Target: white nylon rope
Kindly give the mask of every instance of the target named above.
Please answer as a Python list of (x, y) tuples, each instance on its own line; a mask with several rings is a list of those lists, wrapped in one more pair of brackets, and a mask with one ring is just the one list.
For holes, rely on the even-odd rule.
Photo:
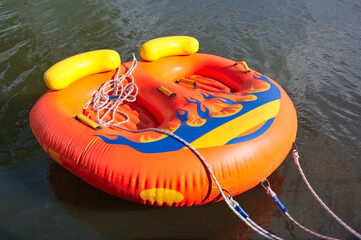
[(357, 232), (348, 225), (343, 221), (334, 213), (330, 210), (327, 206), (320, 198), (313, 189), (307, 179), (303, 171), (299, 162), (299, 156), (296, 145), (295, 144), (292, 153), (295, 165), (297, 166), (300, 173), (306, 185), (312, 194), (324, 209), (341, 225), (351, 233), (359, 239), (361, 239), (361, 234)]
[[(125, 101), (134, 102), (138, 93), (138, 88), (134, 81), (132, 73), (138, 63), (133, 53), (133, 63), (130, 69), (123, 75), (119, 78), (120, 66), (118, 69), (113, 79), (105, 82), (89, 101), (85, 105), (83, 109), (86, 110), (93, 103), (92, 110), (87, 114), (88, 119), (95, 111), (97, 114), (96, 122), (107, 127), (115, 127), (133, 133), (140, 133), (150, 131), (161, 133), (172, 137), (186, 146), (196, 155), (206, 168), (211, 176), (225, 201), (231, 210), (244, 222), (255, 231), (267, 239), (273, 239), (282, 240), (282, 239), (270, 233), (252, 221), (230, 194), (227, 197), (222, 189), (210, 167), (202, 156), (192, 145), (173, 133), (165, 130), (154, 128), (150, 128), (139, 130), (131, 130), (118, 126), (129, 121), (129, 116), (125, 113), (117, 109)], [(120, 114), (126, 119), (119, 122), (115, 122), (115, 114), (118, 113)], [(124, 86), (122, 82), (127, 76), (131, 81)], [(104, 122), (105, 116), (110, 116), (110, 120)], [(100, 112), (105, 111), (104, 114)]]
[[(117, 128), (134, 133), (140, 133), (145, 132), (152, 131), (160, 133), (165, 134), (172, 137), (180, 142), (184, 145), (188, 147), (198, 158), (204, 165), (214, 181), (220, 193), (231, 210), (245, 223), (251, 228), (258, 233), (267, 239), (271, 239), (282, 240), (282, 238), (276, 236), (264, 229), (249, 218), (247, 214), (241, 209), (240, 211), (236, 209), (238, 207), (240, 208), (239, 204), (233, 199), (231, 195), (226, 196), (222, 188), (216, 178), (213, 172), (208, 164), (201, 154), (189, 143), (182, 138), (168, 131), (160, 129), (154, 128), (150, 128), (139, 130), (130, 130), (116, 125)], [(246, 217), (241, 214), (246, 214)]]
[(323, 235), (315, 232), (305, 227), (299, 223), (294, 219), (291, 216), (288, 212), (285, 212), (285, 215), (296, 225), (301, 229), (310, 234), (323, 239), (330, 240), (340, 240), (337, 238), (335, 238)]
[[(344, 222), (329, 209), (324, 202), (320, 199), (311, 186), (308, 181), (300, 165), (299, 160), (299, 156), (296, 144), (294, 143), (292, 154), (294, 161), (295, 165), (297, 166), (302, 177), (305, 183), (312, 194), (325, 210), (334, 218), (344, 227), (351, 233), (358, 238), (361, 239), (361, 235), (349, 226)], [(265, 180), (261, 182), (261, 184), (266, 190), (268, 195), (270, 195), (278, 205), (285, 214), (296, 226), (312, 235), (323, 239), (332, 240), (337, 240), (337, 238), (335, 238), (323, 235), (315, 232), (305, 227), (299, 223), (288, 213), (288, 209), (284, 206), (277, 196), (275, 192), (271, 189), (269, 181), (266, 178)]]
[[(97, 114), (97, 118), (96, 122), (107, 127), (115, 127), (119, 125), (123, 124), (129, 121), (129, 116), (125, 113), (117, 109), (125, 101), (130, 102), (134, 102), (138, 93), (138, 87), (134, 82), (134, 78), (131, 74), (137, 65), (137, 61), (135, 56), (133, 53), (133, 61), (132, 65), (128, 71), (123, 75), (119, 78), (120, 66), (117, 70), (114, 78), (104, 83), (89, 101), (85, 105), (83, 108), (85, 110), (93, 103), (92, 109), (87, 116), (89, 118), (95, 111)], [(125, 119), (125, 120), (119, 122), (115, 122), (115, 114), (117, 113), (121, 114)], [(123, 85), (123, 80), (127, 78), (131, 81), (125, 85)], [(108, 116), (111, 118), (107, 121), (103, 120)]]
[[(264, 237), (270, 239), (282, 239), (270, 233), (251, 220), (248, 216), (230, 194), (227, 196), (217, 180), (210, 167), (201, 154), (189, 143), (175, 134), (165, 130), (154, 128), (150, 128), (139, 130), (131, 130), (118, 126), (129, 121), (129, 116), (125, 113), (117, 109), (124, 101), (130, 102), (134, 102), (138, 93), (138, 88), (134, 81), (132, 74), (133, 71), (137, 65), (137, 61), (135, 56), (133, 53), (133, 63), (129, 70), (119, 78), (120, 67), (118, 68), (114, 78), (104, 83), (91, 99), (86, 103), (83, 109), (86, 110), (93, 103), (92, 109), (86, 117), (90, 117), (95, 111), (97, 114), (96, 122), (107, 127), (115, 127), (133, 133), (138, 133), (152, 131), (168, 135), (179, 141), (186, 146), (196, 155), (206, 168), (214, 181), (220, 193), (231, 210), (244, 222), (255, 231)], [(292, 152), (294, 161), (300, 172), (302, 177), (310, 191), (316, 199), (329, 213), (333, 217), (344, 227), (359, 239), (361, 239), (361, 235), (358, 233), (345, 223), (330, 210), (317, 195), (307, 180), (299, 163), (299, 156), (296, 148)], [(334, 240), (336, 239), (316, 233), (300, 224), (290, 216), (285, 207), (283, 209), (276, 199), (275, 199), (288, 218), (299, 227), (312, 235), (329, 240)], [(118, 113), (120, 114), (126, 119), (119, 122), (115, 122), (115, 114)], [(123, 80), (128, 77), (130, 80), (124, 87)], [(108, 121), (103, 121), (107, 116), (111, 116)], [(269, 186), (267, 190), (274, 193)], [(100, 112), (105, 111), (104, 114)]]
[[(297, 226), (301, 229), (310, 234), (323, 239), (330, 240), (340, 240), (336, 238), (335, 238), (320, 234), (309, 229), (305, 227), (299, 223), (288, 213), (288, 209), (284, 206), (277, 196), (275, 192), (271, 189), (268, 179), (266, 179), (260, 183), (266, 189), (266, 193), (273, 198), (280, 208), (291, 221)], [(266, 185), (263, 183), (267, 183)]]

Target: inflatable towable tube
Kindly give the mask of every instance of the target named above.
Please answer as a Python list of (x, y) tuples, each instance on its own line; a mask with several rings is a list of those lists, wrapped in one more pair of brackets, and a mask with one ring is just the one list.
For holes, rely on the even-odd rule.
[[(135, 101), (122, 103), (117, 109), (127, 114), (130, 120), (121, 126), (130, 130), (154, 128), (170, 131), (193, 145), (203, 156), (213, 171), (221, 186), (234, 196), (254, 187), (273, 172), (282, 162), (291, 148), (296, 136), (297, 126), (296, 112), (290, 99), (282, 88), (273, 80), (249, 68), (245, 62), (239, 62), (208, 54), (195, 53), (198, 49), (198, 41), (193, 38), (180, 36), (152, 40), (142, 46), (141, 55), (144, 60), (138, 62), (132, 74), (139, 90)], [(54, 65), (50, 70), (54, 75), (46, 75), (46, 83), (51, 89), (40, 98), (30, 112), (30, 125), (35, 136), (43, 148), (55, 161), (74, 174), (96, 187), (110, 194), (138, 203), (161, 206), (193, 206), (221, 200), (220, 194), (205, 168), (196, 156), (185, 146), (171, 137), (158, 132), (150, 131), (131, 132), (116, 128), (100, 125), (90, 106), (83, 110), (84, 105), (104, 83), (113, 78), (119, 66), (119, 77), (131, 68), (132, 62), (120, 64), (120, 58), (112, 51), (106, 51), (84, 53), (81, 58), (71, 58)], [(125, 116), (118, 113), (115, 117), (118, 121), (124, 120)], [(105, 59), (109, 61), (104, 68)], [(128, 76), (123, 82), (130, 81)]]

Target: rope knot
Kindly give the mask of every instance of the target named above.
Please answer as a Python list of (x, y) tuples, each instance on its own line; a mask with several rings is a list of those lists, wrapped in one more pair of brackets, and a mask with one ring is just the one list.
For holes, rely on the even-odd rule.
[[(96, 118), (94, 121), (98, 122), (98, 123), (107, 127), (116, 127), (120, 125), (129, 121), (129, 116), (125, 113), (119, 110), (118, 107), (125, 102), (132, 102), (136, 101), (136, 97), (138, 94), (138, 87), (135, 83), (132, 73), (137, 65), (137, 59), (133, 53), (133, 61), (132, 65), (126, 73), (119, 77), (120, 67), (117, 70), (113, 78), (114, 79), (109, 80), (103, 84), (88, 102), (84, 105), (83, 110), (87, 110), (90, 106), (91, 110), (86, 116), (89, 118), (94, 113), (96, 113)], [(125, 117), (123, 121), (116, 122), (115, 117), (117, 113)], [(129, 78), (129, 82), (125, 84), (123, 82), (125, 78)]]

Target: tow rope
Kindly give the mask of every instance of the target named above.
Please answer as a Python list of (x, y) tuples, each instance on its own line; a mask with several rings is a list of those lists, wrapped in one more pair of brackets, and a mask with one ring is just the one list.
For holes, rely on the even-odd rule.
[[(133, 133), (139, 133), (152, 131), (167, 135), (175, 139), (190, 149), (198, 159), (199, 159), (214, 181), (221, 195), (230, 209), (247, 225), (256, 232), (267, 239), (273, 239), (280, 240), (283, 239), (267, 231), (252, 220), (249, 216), (233, 198), (229, 192), (221, 187), (212, 170), (202, 155), (189, 143), (182, 138), (173, 133), (166, 130), (155, 128), (149, 128), (138, 130), (132, 130), (119, 126), (129, 121), (129, 116), (117, 108), (126, 101), (129, 102), (134, 102), (138, 93), (138, 88), (134, 80), (132, 73), (137, 65), (137, 59), (133, 53), (133, 63), (129, 70), (119, 78), (120, 66), (118, 69), (112, 80), (106, 81), (85, 105), (83, 109), (85, 110), (91, 107), (91, 111), (87, 115), (88, 119), (93, 113), (97, 113), (97, 119), (94, 121), (104, 126), (118, 128)], [(302, 176), (307, 186), (311, 192), (325, 209), (343, 226), (361, 240), (361, 235), (346, 224), (333, 213), (322, 201), (316, 194), (308, 182), (303, 172), (299, 163), (299, 157), (296, 144), (294, 144), (292, 152), (295, 164), (299, 169)], [(314, 236), (330, 240), (335, 240), (336, 238), (329, 237), (312, 231), (304, 227), (292, 218), (288, 212), (287, 209), (281, 202), (271, 188), (268, 180), (266, 179), (261, 184), (266, 189), (268, 194), (272, 197), (281, 209), (292, 222), (302, 229)], [(117, 113), (121, 114), (126, 119), (116, 123), (115, 114)], [(130, 79), (127, 84), (122, 83), (126, 78)]]
[(316, 193), (308, 181), (303, 171), (299, 162), (299, 157), (298, 148), (296, 144), (294, 143), (293, 145), (292, 154), (294, 162), (298, 169), (306, 185), (310, 191), (311, 193), (325, 210), (341, 225), (352, 234), (359, 239), (361, 239), (361, 234), (357, 232), (348, 225), (342, 220), (332, 211), (329, 208), (321, 199)]

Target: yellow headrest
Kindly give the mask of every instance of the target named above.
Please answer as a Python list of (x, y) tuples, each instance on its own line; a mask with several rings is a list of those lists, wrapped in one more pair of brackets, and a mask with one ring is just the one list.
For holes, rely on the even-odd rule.
[(171, 36), (169, 37), (164, 37), (158, 38), (148, 41), (141, 46), (140, 51), (140, 56), (145, 60), (150, 61), (154, 61), (160, 58), (169, 56), (182, 55), (188, 55), (193, 54), (197, 52), (199, 48), (199, 44), (198, 40), (192, 37), (186, 36)]
[(53, 90), (59, 90), (65, 88), (73, 82), (83, 77), (93, 74), (112, 70), (120, 66), (121, 60), (119, 55), (116, 51), (112, 50), (96, 50), (92, 51), (83, 53), (70, 57), (59, 62), (55, 64), (47, 70), (44, 74), (44, 80), (47, 87)]

